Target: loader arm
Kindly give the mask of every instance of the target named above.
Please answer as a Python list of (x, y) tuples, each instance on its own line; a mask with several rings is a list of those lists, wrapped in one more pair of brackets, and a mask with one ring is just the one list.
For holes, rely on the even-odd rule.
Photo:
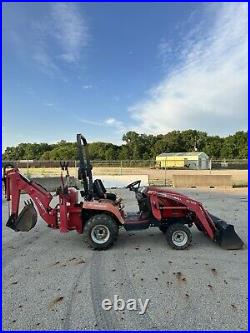
[[(5, 186), (5, 196), (7, 201), (11, 201), (10, 214), (9, 218), (7, 222), (7, 226), (17, 231), (18, 231), (16, 227), (20, 219), (24, 217), (23, 215), (28, 215), (33, 214), (33, 220), (35, 217), (35, 210), (33, 206), (33, 202), (35, 205), (42, 219), (48, 224), (52, 227), (56, 227), (56, 209), (53, 209), (50, 205), (51, 201), (53, 197), (49, 192), (40, 185), (30, 180), (25, 177), (19, 172), (18, 168), (13, 168), (9, 170), (4, 170), (4, 175), (3, 179)], [(28, 194), (33, 201), (26, 203), (26, 205), (21, 213), (19, 214), (20, 194), (22, 193)]]
[[(199, 227), (203, 229), (204, 233), (206, 233), (210, 239), (214, 239), (215, 233), (215, 226), (212, 220), (204, 208), (201, 203), (186, 196), (182, 194), (174, 192), (157, 193), (153, 191), (149, 191), (150, 198), (154, 198), (154, 201), (156, 204), (157, 198), (169, 199), (170, 201), (178, 203), (178, 206), (172, 206), (174, 207), (169, 206), (165, 207), (158, 204), (153, 207), (160, 211), (165, 209), (169, 210), (170, 209), (185, 209), (190, 212), (194, 213), (195, 217), (194, 222)], [(156, 218), (157, 214), (160, 221), (161, 217), (162, 216), (153, 211)]]
[[(156, 219), (161, 220), (162, 216), (162, 211), (168, 211), (166, 210), (176, 211), (180, 210), (184, 211), (186, 215), (189, 215), (196, 227), (211, 239), (216, 242), (222, 247), (226, 249), (239, 249), (243, 247), (244, 243), (236, 233), (233, 225), (229, 224), (222, 220), (210, 214), (203, 206), (200, 202), (196, 201), (185, 195), (172, 191), (159, 191), (151, 190), (147, 192), (149, 194), (152, 208), (152, 212)], [(158, 201), (167, 202), (167, 205), (160, 205)]]

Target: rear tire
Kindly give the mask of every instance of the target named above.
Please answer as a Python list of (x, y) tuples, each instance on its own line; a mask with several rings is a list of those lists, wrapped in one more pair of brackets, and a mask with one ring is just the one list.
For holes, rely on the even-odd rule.
[(95, 214), (89, 219), (84, 228), (84, 232), (83, 233), (85, 241), (94, 249), (99, 250), (105, 250), (111, 247), (118, 237), (118, 232), (119, 228), (115, 220), (110, 215), (106, 214)]
[(192, 236), (191, 232), (188, 227), (183, 224), (179, 223), (174, 223), (169, 226), (166, 232), (166, 238), (169, 245), (173, 248), (177, 250), (183, 250), (188, 248), (191, 244), (192, 240)]

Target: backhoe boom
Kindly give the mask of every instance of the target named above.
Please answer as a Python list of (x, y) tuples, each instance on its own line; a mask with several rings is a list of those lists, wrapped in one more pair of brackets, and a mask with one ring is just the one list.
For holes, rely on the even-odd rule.
[[(50, 204), (53, 197), (50, 192), (46, 191), (42, 186), (28, 179), (21, 174), (17, 168), (15, 168), (5, 171), (4, 180), (6, 186), (5, 193), (6, 198), (9, 202), (11, 199), (11, 209), (10, 216), (6, 225), (15, 229), (15, 225), (19, 215), (19, 211), (20, 195), (22, 193), (28, 194), (33, 201), (40, 215), (45, 222), (52, 227), (56, 227), (56, 210), (51, 207)], [(29, 206), (30, 202), (26, 205)], [(30, 206), (31, 210), (33, 208)]]

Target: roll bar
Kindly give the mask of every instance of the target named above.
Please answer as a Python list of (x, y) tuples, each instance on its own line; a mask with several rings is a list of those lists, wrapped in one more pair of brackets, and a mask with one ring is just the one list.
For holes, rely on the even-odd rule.
[(92, 166), (90, 162), (88, 148), (87, 140), (85, 138), (82, 134), (77, 134), (77, 140), (78, 156), (79, 162), (80, 160), (78, 171), (78, 179), (82, 181), (83, 182), (84, 192), (84, 196), (85, 200), (92, 200), (93, 196), (93, 181), (92, 170)]

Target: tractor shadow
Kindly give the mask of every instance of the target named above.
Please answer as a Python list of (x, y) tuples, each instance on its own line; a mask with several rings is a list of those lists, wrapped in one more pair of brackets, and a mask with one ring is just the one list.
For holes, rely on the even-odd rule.
[[(119, 233), (118, 241), (114, 244), (116, 249), (133, 249), (138, 250), (142, 249), (150, 251), (151, 250), (163, 249), (166, 248), (166, 250), (173, 250), (167, 243), (165, 235), (156, 228), (146, 229), (148, 230), (136, 231), (132, 231), (128, 232), (122, 229)], [(213, 241), (206, 237), (202, 233), (197, 230), (192, 229), (192, 235), (193, 239), (191, 247), (188, 250), (193, 248), (198, 249), (209, 249), (218, 247)]]

